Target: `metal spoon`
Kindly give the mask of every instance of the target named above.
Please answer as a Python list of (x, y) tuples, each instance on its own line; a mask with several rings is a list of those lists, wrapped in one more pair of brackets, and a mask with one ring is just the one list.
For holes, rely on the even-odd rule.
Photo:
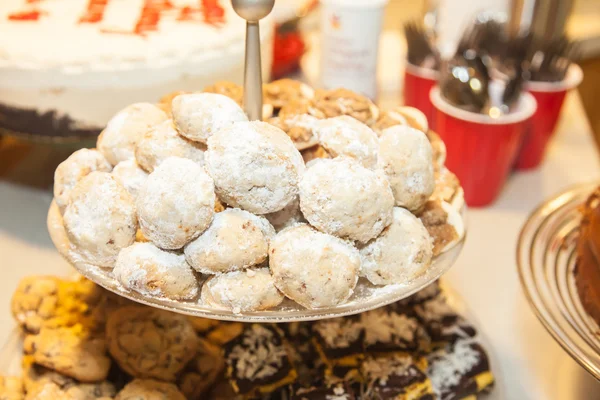
[(232, 5), (234, 10), (239, 16), (247, 21), (246, 32), (245, 64), (244, 77), (244, 108), (250, 120), (261, 120), (263, 103), (262, 94), (262, 84), (261, 61), (260, 41), (259, 20), (267, 16), (271, 11), (274, 5), (275, 0), (232, 0)]
[(444, 63), (441, 69), (440, 81), (439, 82), (442, 94), (451, 104), (471, 112), (480, 113), (484, 110), (489, 101), (488, 87), (490, 80), (489, 73), (485, 64), (478, 55), (471, 54), (467, 57), (457, 54), (456, 56)]

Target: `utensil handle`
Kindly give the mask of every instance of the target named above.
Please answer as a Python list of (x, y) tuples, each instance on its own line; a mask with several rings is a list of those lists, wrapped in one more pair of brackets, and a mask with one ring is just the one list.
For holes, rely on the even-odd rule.
[(244, 108), (250, 120), (262, 120), (262, 106), (263, 102), (262, 93), (261, 53), (260, 48), (260, 35), (258, 22), (248, 22), (246, 28), (246, 45), (245, 60), (244, 83)]

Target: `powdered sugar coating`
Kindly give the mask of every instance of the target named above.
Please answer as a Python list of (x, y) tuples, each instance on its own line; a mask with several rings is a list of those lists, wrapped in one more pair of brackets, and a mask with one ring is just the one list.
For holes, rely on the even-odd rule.
[(378, 163), (379, 167), (383, 169), (390, 183), (396, 201), (396, 205), (412, 211), (418, 210), (424, 204), (434, 191), (435, 185), (431, 145), (423, 132), (410, 127), (398, 125), (384, 130), (380, 138), (380, 149)]
[(209, 225), (213, 217), (215, 200), (214, 187), (213, 181), (198, 164), (190, 160), (177, 157), (171, 157), (164, 161), (147, 179), (140, 191), (136, 202), (142, 233), (157, 246), (164, 249), (179, 249), (202, 233)]
[(283, 131), (267, 123), (255, 121), (253, 122), (238, 122), (219, 131), (209, 138), (206, 159), (207, 168), (215, 183), (217, 195), (231, 206), (242, 208), (256, 214), (266, 214), (281, 210), (298, 194), (298, 183), (305, 169), (303, 159), (291, 140)]
[(242, 109), (235, 101), (228, 97), (220, 94), (210, 93), (194, 93), (180, 95), (174, 98), (172, 102), (172, 111), (174, 123), (181, 135), (191, 140), (206, 143), (209, 137), (217, 131), (230, 125), (235, 122), (248, 121), (247, 117)]
[(389, 184), (381, 172), (367, 169), (354, 160), (342, 157), (334, 159), (324, 159), (313, 165), (307, 170), (300, 183), (300, 204), (302, 212), (311, 225), (324, 232), (364, 243), (378, 236), (392, 221), (392, 211), (394, 204), (394, 198)]
[(377, 162), (377, 158), (379, 145), (377, 136), (373, 130), (366, 125), (355, 119), (349, 116), (344, 115), (319, 121), (314, 130), (318, 138), (321, 145), (334, 157), (343, 155), (356, 160), (367, 168), (375, 168)]
[(268, 268), (260, 268), (256, 269), (250, 269), (243, 271), (235, 271), (211, 277), (203, 285), (201, 294), (201, 298), (204, 303), (212, 306), (223, 307), (237, 313), (253, 311), (267, 310), (280, 304), (284, 298), (283, 294), (275, 287), (273, 278)]
[(281, 231), (271, 242), (269, 253), (269, 266), (274, 279), (276, 287), (288, 297), (307, 308), (317, 308), (334, 306), (343, 303), (352, 295), (358, 279), (358, 273), (360, 266), (360, 257), (357, 249), (350, 244), (336, 237), (316, 231), (308, 225), (302, 224)]
[(135, 103), (118, 112), (108, 123), (106, 127), (98, 138), (97, 145), (98, 149), (113, 166), (120, 162), (134, 157), (135, 147), (145, 133), (154, 126), (168, 119), (167, 114), (156, 105), (149, 103)]
[(198, 295), (198, 283), (191, 268), (187, 263), (184, 256), (162, 250), (150, 243), (136, 243), (120, 251), (113, 271), (116, 279), (125, 287), (146, 296), (164, 297), (175, 300), (190, 300)]
[(62, 213), (69, 201), (71, 191), (79, 181), (93, 171), (111, 172), (112, 167), (103, 155), (98, 150), (81, 149), (76, 151), (72, 154), (56, 168), (54, 176), (54, 199)]
[(149, 174), (141, 168), (134, 159), (129, 159), (121, 162), (115, 166), (111, 174), (116, 177), (132, 196), (136, 198), (141, 187), (146, 180)]
[(406, 209), (395, 207), (393, 211), (393, 222), (381, 235), (360, 249), (360, 254), (362, 263), (361, 274), (374, 284), (379, 285), (406, 283), (424, 273), (431, 264), (432, 258), (432, 240), (423, 223)]
[(274, 229), (264, 217), (258, 217), (246, 211), (238, 209), (227, 209), (222, 212), (216, 214), (212, 222), (206, 231), (196, 239), (187, 245), (184, 250), (187, 261), (198, 271), (205, 274), (215, 274), (243, 269), (263, 262), (267, 258), (270, 237), (274, 236)]
[(177, 157), (186, 158), (196, 162), (200, 165), (204, 165), (204, 147), (200, 144), (190, 141), (179, 135), (174, 125), (172, 120), (169, 119), (155, 126), (146, 132), (140, 140), (135, 151), (135, 158), (139, 165), (146, 171), (151, 172), (165, 160), (170, 157)]
[(286, 228), (294, 225), (301, 222), (305, 222), (305, 220), (300, 209), (300, 205), (299, 198), (297, 197), (287, 205), (281, 210), (274, 213), (264, 215), (275, 229), (276, 231), (280, 231)]
[(88, 263), (104, 267), (112, 267), (120, 250), (134, 243), (137, 226), (136, 212), (133, 198), (114, 176), (107, 172), (94, 171), (78, 182), (72, 192), (70, 200), (64, 214), (64, 224), (66, 232), (75, 252), (81, 256)]

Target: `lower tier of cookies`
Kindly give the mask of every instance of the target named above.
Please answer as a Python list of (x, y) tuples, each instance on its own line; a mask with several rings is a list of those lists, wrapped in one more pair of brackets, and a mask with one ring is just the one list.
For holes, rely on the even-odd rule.
[[(65, 279), (49, 276), (33, 276), (22, 279), (12, 298), (11, 311), (19, 327), (22, 355), (15, 370), (0, 370), (0, 400), (55, 400), (105, 400), (286, 399), (374, 399), (423, 400), (477, 399), (494, 390), (494, 379), (488, 353), (475, 326), (452, 308), (437, 282), (408, 298), (385, 307), (353, 316), (319, 321), (282, 324), (242, 324), (185, 316), (140, 305), (116, 296), (83, 278)], [(5, 347), (0, 367), (16, 349)]]

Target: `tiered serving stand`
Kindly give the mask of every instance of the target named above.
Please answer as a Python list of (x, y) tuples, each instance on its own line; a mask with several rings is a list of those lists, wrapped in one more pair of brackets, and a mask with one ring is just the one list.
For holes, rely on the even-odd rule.
[[(267, 311), (251, 312), (237, 314), (225, 309), (212, 308), (198, 301), (175, 301), (163, 298), (147, 297), (124, 288), (112, 275), (112, 271), (85, 263), (73, 252), (63, 226), (61, 215), (56, 204), (52, 203), (48, 215), (48, 227), (51, 238), (58, 251), (73, 267), (90, 280), (119, 295), (150, 306), (190, 315), (222, 320), (249, 322), (288, 322), (324, 319), (360, 313), (383, 306), (407, 297), (435, 281), (454, 264), (463, 246), (465, 235), (453, 246), (437, 257), (426, 273), (407, 283), (377, 287), (363, 279), (360, 280), (351, 299), (344, 304), (329, 308), (307, 309), (287, 299), (282, 305)], [(274, 0), (232, 0), (232, 4), (236, 12), (247, 21), (244, 97), (245, 108), (250, 120), (260, 119), (262, 107), (262, 93), (259, 28), (258, 21), (269, 14), (274, 4)], [(462, 216), (464, 224), (465, 209), (462, 209)]]

